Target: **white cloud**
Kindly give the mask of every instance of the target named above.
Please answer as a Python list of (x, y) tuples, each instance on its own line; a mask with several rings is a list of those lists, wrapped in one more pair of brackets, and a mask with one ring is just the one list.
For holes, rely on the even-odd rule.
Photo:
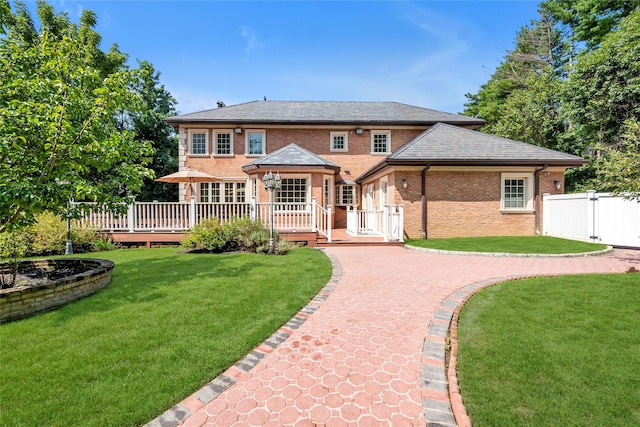
[(241, 35), (245, 40), (246, 44), (245, 53), (249, 54), (252, 50), (263, 47), (265, 44), (259, 41), (253, 29), (246, 25), (243, 25), (241, 29)]

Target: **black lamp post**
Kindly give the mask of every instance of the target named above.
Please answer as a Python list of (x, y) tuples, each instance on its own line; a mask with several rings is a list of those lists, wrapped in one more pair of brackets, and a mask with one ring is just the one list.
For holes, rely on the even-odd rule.
[(282, 179), (279, 173), (274, 176), (271, 171), (270, 171), (263, 176), (263, 183), (266, 189), (270, 194), (270, 230), (269, 249), (269, 253), (274, 253), (274, 241), (273, 237), (274, 233), (274, 200), (273, 193), (281, 188)]

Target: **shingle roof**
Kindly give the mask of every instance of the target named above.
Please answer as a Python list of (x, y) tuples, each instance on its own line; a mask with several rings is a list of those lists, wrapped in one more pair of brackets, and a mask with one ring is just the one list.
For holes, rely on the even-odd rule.
[(480, 126), (486, 123), (484, 120), (395, 102), (318, 101), (253, 101), (245, 103), (171, 117), (165, 120), (169, 123), (175, 125), (182, 123), (201, 123), (242, 125), (243, 124), (338, 124), (365, 125), (397, 124), (404, 125), (432, 125), (438, 122), (466, 125)]
[(282, 148), (262, 157), (258, 158), (243, 166), (244, 171), (256, 168), (297, 167), (321, 167), (330, 169), (339, 170), (340, 166), (313, 153), (295, 144), (290, 144)]
[(387, 166), (396, 165), (465, 165), (469, 166), (476, 165), (486, 166), (493, 165), (528, 165), (541, 164), (568, 166), (575, 166), (587, 163), (583, 158), (530, 144), (508, 139), (442, 123), (438, 123), (413, 139), (379, 163), (361, 175), (358, 179), (362, 180)]

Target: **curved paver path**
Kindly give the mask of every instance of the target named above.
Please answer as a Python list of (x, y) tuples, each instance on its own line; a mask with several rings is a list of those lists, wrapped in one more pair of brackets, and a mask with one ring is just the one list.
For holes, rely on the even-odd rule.
[[(640, 270), (640, 251), (615, 250), (607, 255), (570, 258), (536, 258), (492, 257), (430, 253), (399, 247), (330, 247), (325, 250), (337, 267), (329, 284), (313, 302), (244, 360), (149, 425), (175, 425), (181, 420), (184, 426), (419, 426), (455, 426), (445, 388), (438, 381), (439, 372), (444, 372), (438, 349), (450, 315), (443, 311), (443, 301), (454, 301), (458, 290), (475, 283), (487, 283), (501, 278), (558, 274), (623, 272), (633, 266)], [(437, 379), (431, 380), (434, 371)]]

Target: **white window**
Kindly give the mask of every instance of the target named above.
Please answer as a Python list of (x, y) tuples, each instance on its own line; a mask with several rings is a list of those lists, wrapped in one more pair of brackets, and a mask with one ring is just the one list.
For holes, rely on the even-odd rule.
[(325, 177), (323, 181), (323, 201), (324, 207), (335, 204), (335, 200), (333, 194), (335, 186), (333, 184), (333, 179)]
[(386, 154), (390, 153), (391, 143), (391, 133), (388, 131), (380, 131), (373, 130), (371, 133), (371, 154)]
[(330, 132), (330, 151), (335, 152), (348, 152), (348, 132)]
[(501, 176), (501, 209), (504, 211), (525, 211), (529, 212), (533, 210), (533, 174), (503, 173)]
[(262, 130), (247, 130), (246, 133), (245, 153), (249, 156), (253, 156), (264, 155), (266, 151), (266, 131)]
[(246, 203), (246, 182), (214, 182), (212, 183), (200, 183), (200, 202), (207, 203)]
[(358, 203), (357, 185), (336, 185), (336, 206), (356, 206)]
[(208, 136), (209, 132), (204, 129), (195, 129), (189, 131), (189, 155), (208, 155)]
[(278, 203), (277, 209), (281, 211), (286, 210), (301, 211), (307, 208), (308, 195), (307, 178), (283, 178), (281, 184), (280, 190), (275, 192), (275, 202)]
[(230, 130), (219, 130), (214, 132), (214, 154), (222, 156), (227, 155), (233, 155), (233, 132)]

